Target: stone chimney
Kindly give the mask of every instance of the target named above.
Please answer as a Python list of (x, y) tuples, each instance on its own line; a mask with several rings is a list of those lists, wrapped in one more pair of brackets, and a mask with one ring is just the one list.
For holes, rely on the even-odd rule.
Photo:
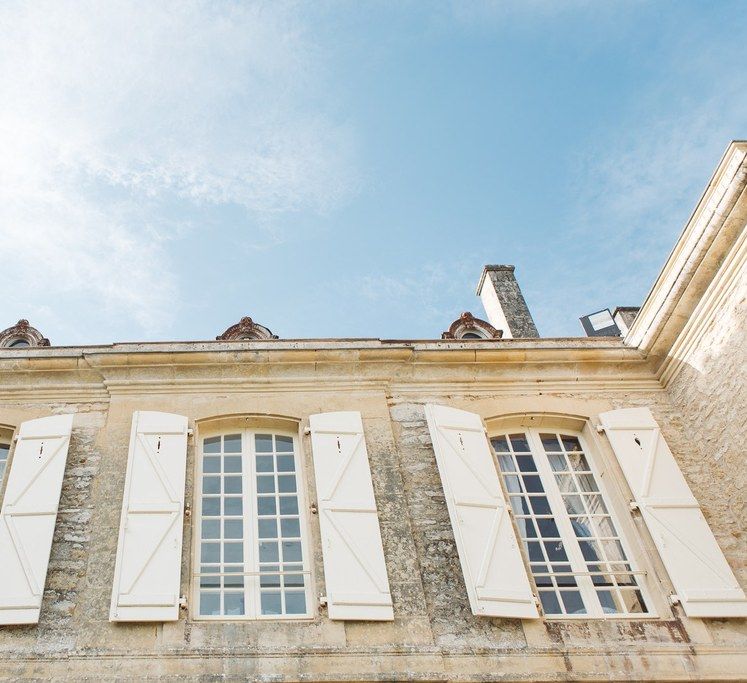
[(485, 265), (476, 292), (481, 299), (489, 321), (493, 327), (503, 331), (503, 338), (535, 338), (540, 337), (514, 274), (514, 265)]

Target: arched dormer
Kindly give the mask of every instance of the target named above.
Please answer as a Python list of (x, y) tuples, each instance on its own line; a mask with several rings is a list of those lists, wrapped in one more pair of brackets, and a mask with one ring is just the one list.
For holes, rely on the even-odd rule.
[(231, 326), (220, 335), (216, 337), (217, 340), (226, 341), (253, 340), (270, 340), (279, 338), (273, 334), (268, 328), (255, 322), (249, 317), (243, 317), (239, 322)]
[(0, 348), (18, 348), (41, 347), (46, 347), (50, 346), (50, 341), (46, 338), (35, 328), (29, 325), (28, 320), (22, 319), (15, 325), (0, 332)]
[(481, 340), (502, 338), (503, 334), (502, 330), (498, 330), (485, 321), (474, 317), (470, 312), (464, 312), (459, 318), (452, 323), (449, 329), (442, 334), (442, 339), (452, 339), (457, 340), (472, 339)]

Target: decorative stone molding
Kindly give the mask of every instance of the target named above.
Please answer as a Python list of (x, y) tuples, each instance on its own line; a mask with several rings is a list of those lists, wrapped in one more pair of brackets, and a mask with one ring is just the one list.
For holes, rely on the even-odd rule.
[(255, 322), (249, 317), (243, 317), (239, 322), (231, 326), (222, 334), (216, 337), (216, 340), (228, 341), (247, 340), (265, 340), (278, 339), (278, 336), (273, 334), (268, 328)]
[(495, 328), (486, 321), (476, 318), (469, 312), (464, 312), (458, 319), (453, 322), (448, 330), (442, 334), (441, 339), (468, 339), (472, 338), (487, 339), (499, 339), (503, 337), (503, 331)]
[(50, 341), (46, 338), (35, 328), (29, 325), (28, 320), (22, 319), (15, 325), (0, 332), (0, 347), (4, 348), (25, 347), (46, 347), (50, 346)]

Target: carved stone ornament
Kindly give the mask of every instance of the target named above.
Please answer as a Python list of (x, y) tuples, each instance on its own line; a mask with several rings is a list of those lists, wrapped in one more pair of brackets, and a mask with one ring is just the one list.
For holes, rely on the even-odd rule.
[(227, 341), (248, 340), (265, 340), (278, 339), (278, 336), (273, 334), (269, 329), (255, 322), (249, 317), (243, 317), (239, 322), (231, 326), (222, 334), (216, 337), (217, 340)]
[(30, 325), (27, 319), (20, 319), (17, 324), (0, 332), (0, 347), (5, 348), (50, 347), (50, 341), (46, 338), (35, 328)]
[(441, 339), (500, 339), (503, 335), (503, 331), (495, 328), (486, 321), (476, 318), (469, 312), (464, 312), (458, 319), (453, 322), (448, 330), (442, 334)]

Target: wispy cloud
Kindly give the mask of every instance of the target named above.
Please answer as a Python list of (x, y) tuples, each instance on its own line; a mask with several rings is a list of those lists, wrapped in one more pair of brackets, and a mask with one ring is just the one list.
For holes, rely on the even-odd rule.
[[(319, 91), (323, 63), (292, 5), (278, 3), (186, 2), (9, 2), (0, 7), (0, 150), (0, 238), (4, 255), (5, 311), (43, 316), (75, 299), (104, 329), (123, 316), (151, 334), (166, 331), (178, 309), (179, 285), (166, 245), (193, 227), (175, 216), (190, 215), (189, 207), (240, 207), (248, 225), (271, 225), (275, 216), (299, 210), (327, 211), (351, 191), (350, 134), (324, 112)], [(81, 326), (80, 319), (69, 321), (69, 329)]]

